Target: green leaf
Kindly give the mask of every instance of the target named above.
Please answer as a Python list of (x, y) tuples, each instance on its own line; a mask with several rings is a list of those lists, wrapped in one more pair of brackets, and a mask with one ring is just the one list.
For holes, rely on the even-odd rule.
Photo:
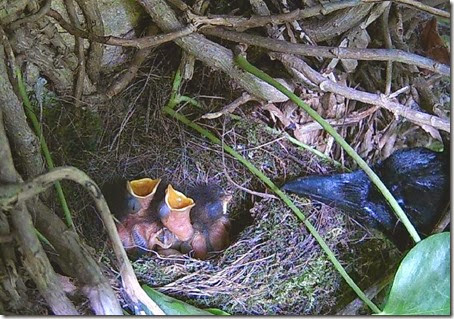
[(141, 286), (151, 299), (156, 302), (159, 307), (163, 310), (166, 315), (197, 315), (201, 316), (212, 315), (212, 313), (200, 309), (172, 297), (165, 295), (146, 285)]
[(215, 315), (222, 315), (228, 316), (232, 315), (220, 309), (216, 308), (207, 308), (205, 309), (204, 310), (209, 312)]
[(450, 315), (450, 232), (445, 232), (439, 234), (433, 235), (420, 242), (410, 250), (403, 260), (397, 272), (386, 304), (381, 314), (386, 315)]

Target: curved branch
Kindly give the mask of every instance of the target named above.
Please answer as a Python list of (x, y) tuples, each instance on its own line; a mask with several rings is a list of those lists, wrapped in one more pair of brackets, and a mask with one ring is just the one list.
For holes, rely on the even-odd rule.
[(450, 76), (450, 67), (439, 63), (431, 59), (418, 55), (395, 49), (363, 49), (334, 47), (318, 46), (314, 46), (292, 43), (286, 41), (273, 39), (266, 37), (258, 36), (239, 32), (229, 31), (219, 27), (213, 28), (204, 28), (199, 31), (204, 34), (219, 37), (230, 41), (239, 42), (265, 48), (275, 52), (295, 54), (307, 56), (327, 58), (349, 59), (375, 61), (393, 61), (417, 66), (446, 76)]
[(19, 27), (23, 24), (33, 22), (41, 18), (45, 15), (47, 14), (51, 7), (52, 0), (47, 0), (44, 4), (36, 13), (17, 20), (8, 25), (7, 28), (11, 30), (17, 29)]
[(135, 39), (126, 39), (113, 36), (102, 36), (89, 33), (74, 26), (69, 23), (55, 10), (52, 9), (46, 14), (55, 19), (61, 26), (65, 30), (72, 35), (108, 45), (116, 46), (133, 47), (140, 49), (146, 48), (159, 45), (193, 33), (195, 31), (195, 27), (191, 25), (174, 32), (152, 36), (148, 36)]
[(146, 307), (155, 315), (164, 315), (164, 313), (159, 307), (143, 290), (138, 282), (120, 239), (116, 227), (109, 209), (101, 191), (94, 181), (79, 169), (72, 167), (63, 167), (50, 170), (48, 173), (41, 175), (26, 183), (4, 185), (0, 186), (0, 207), (3, 209), (10, 209), (20, 203), (35, 196), (51, 186), (56, 181), (67, 179), (71, 180), (83, 186), (87, 190), (94, 201), (97, 208), (103, 220), (114, 250), (120, 268), (120, 272), (125, 290), (128, 295), (134, 303), (138, 304), (142, 303)]
[[(53, 313), (57, 315), (77, 315), (79, 314), (75, 307), (66, 295), (60, 283), (40, 242), (35, 233), (31, 216), (25, 206), (25, 202), (15, 204), (14, 210), (10, 214), (11, 221), (16, 235), (15, 237), (20, 247), (23, 263), (23, 265), (36, 285), (40, 293), (44, 298), (50, 307)], [(3, 113), (0, 109), (0, 184), (21, 182), (21, 178), (17, 173), (14, 167), (11, 151), (3, 124)]]

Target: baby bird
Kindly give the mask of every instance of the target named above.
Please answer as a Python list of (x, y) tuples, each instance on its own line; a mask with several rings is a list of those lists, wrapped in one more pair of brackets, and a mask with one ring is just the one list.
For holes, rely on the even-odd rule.
[(186, 196), (181, 192), (177, 191), (169, 184), (165, 192), (164, 200), (162, 200), (158, 210), (161, 221), (166, 228), (172, 233), (174, 234), (179, 241), (188, 241), (193, 235), (194, 231), (191, 223), (190, 214), (191, 209), (195, 206), (194, 200), (191, 198)]
[(208, 253), (214, 251), (219, 251), (225, 249), (230, 243), (229, 233), (231, 224), (228, 215), (227, 206), (232, 196), (224, 191), (219, 185), (212, 184), (200, 184), (190, 188), (187, 194), (194, 200), (195, 205), (192, 209), (190, 215), (194, 230), (194, 235), (190, 240), (182, 244), (181, 248), (183, 252), (192, 249), (194, 252), (194, 257), (200, 259), (206, 259)]
[[(444, 210), (448, 207), (450, 200), (450, 179), (449, 152), (448, 147), (441, 153), (424, 148), (411, 148), (397, 151), (383, 161), (372, 166), (373, 169), (393, 195), (419, 233), (424, 237), (429, 235), (441, 217)], [(327, 176), (311, 176), (300, 178), (286, 183), (281, 189), (291, 192), (307, 196), (328, 205), (333, 205), (351, 213), (363, 220), (370, 226), (378, 229), (391, 239), (400, 250), (406, 250), (410, 243), (410, 237), (406, 229), (398, 219), (386, 200), (362, 170), (358, 170), (350, 173), (340, 174), (334, 174)]]
[(127, 181), (121, 178), (117, 178), (112, 181), (105, 184), (103, 188), (103, 194), (105, 194), (106, 200), (111, 211), (120, 222), (117, 226), (117, 230), (121, 239), (122, 243), (126, 250), (131, 251), (137, 248), (141, 251), (147, 251), (151, 250), (157, 245), (161, 247), (168, 248), (171, 244), (166, 243), (168, 236), (164, 231), (158, 216), (150, 212), (149, 208), (155, 195), (161, 180), (146, 178), (135, 180)]

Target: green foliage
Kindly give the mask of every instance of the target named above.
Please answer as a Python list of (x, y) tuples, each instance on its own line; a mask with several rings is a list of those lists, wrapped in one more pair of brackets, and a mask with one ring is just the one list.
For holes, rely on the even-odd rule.
[(209, 308), (205, 309), (205, 310), (213, 314), (214, 315), (224, 315), (229, 316), (230, 314), (220, 309), (214, 308)]
[(144, 290), (157, 305), (164, 311), (166, 315), (197, 315), (201, 316), (212, 315), (212, 313), (208, 311), (202, 310), (177, 299), (167, 296), (146, 285), (141, 286)]
[(450, 315), (450, 233), (446, 232), (439, 234), (433, 235), (425, 239), (416, 245), (404, 258), (398, 270), (387, 302), (381, 314), (392, 315)]

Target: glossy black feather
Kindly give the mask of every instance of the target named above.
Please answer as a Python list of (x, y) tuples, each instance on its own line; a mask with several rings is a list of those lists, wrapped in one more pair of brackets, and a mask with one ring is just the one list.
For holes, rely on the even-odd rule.
[[(372, 166), (373, 169), (394, 196), (418, 231), (423, 237), (429, 234), (449, 204), (450, 199), (449, 162), (449, 150), (440, 153), (424, 148), (411, 148), (397, 151), (385, 160)], [(312, 198), (326, 204), (338, 207), (347, 212), (351, 213), (371, 226), (383, 231), (400, 249), (406, 249), (410, 241), (409, 236), (403, 225), (399, 222), (392, 209), (382, 195), (361, 169), (352, 173), (336, 174), (325, 176), (312, 176), (300, 178), (285, 184), (282, 189)]]

